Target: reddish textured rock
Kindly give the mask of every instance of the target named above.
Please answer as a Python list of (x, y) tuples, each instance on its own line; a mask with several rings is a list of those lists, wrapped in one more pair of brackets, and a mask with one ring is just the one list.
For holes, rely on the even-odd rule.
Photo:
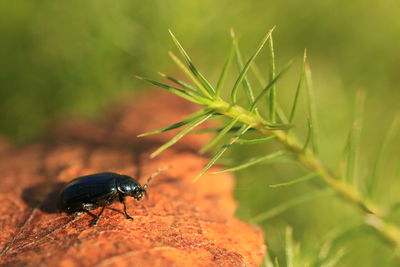
[[(194, 111), (194, 107), (172, 96), (157, 93), (132, 102), (112, 111), (93, 123), (72, 119), (55, 128), (46, 142), (21, 148), (12, 147), (6, 142), (0, 142), (0, 159), (0, 169), (2, 176), (0, 183), (0, 264), (16, 266), (170, 266), (259, 266), (265, 253), (265, 248), (261, 231), (233, 217), (236, 205), (232, 198), (233, 178), (227, 174), (213, 175), (207, 174), (194, 184), (192, 180), (207, 163), (207, 159), (194, 153), (209, 137), (202, 135), (187, 136), (176, 145), (153, 160), (149, 160), (149, 153), (172, 136), (175, 132), (138, 139), (135, 135), (179, 121), (190, 112)], [(144, 179), (158, 168), (172, 166), (152, 181), (149, 187), (149, 197), (139, 202), (131, 198), (127, 199), (128, 212), (134, 216), (134, 220), (126, 220), (121, 212), (122, 204), (116, 203), (106, 210), (96, 226), (89, 227), (91, 217), (86, 214), (69, 215), (57, 212), (55, 208), (57, 193), (65, 182), (82, 175), (105, 171), (117, 172)]]

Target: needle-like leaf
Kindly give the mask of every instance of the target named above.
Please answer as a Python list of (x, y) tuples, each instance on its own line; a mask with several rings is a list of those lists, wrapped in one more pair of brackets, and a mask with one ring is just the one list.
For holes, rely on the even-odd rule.
[(276, 256), (274, 261), (275, 263), (275, 267), (280, 267), (280, 265), (277, 257)]
[(316, 106), (315, 98), (311, 70), (309, 64), (305, 64), (305, 73), (307, 93), (307, 97), (308, 101), (307, 101), (310, 119), (312, 127), (311, 141), (313, 150), (315, 154), (318, 154), (318, 129), (317, 118), (316, 111), (317, 113)]
[(270, 130), (287, 130), (293, 128), (294, 125), (290, 124), (264, 124), (264, 127)]
[(305, 151), (307, 149), (311, 139), (312, 139), (313, 129), (312, 131), (313, 126), (311, 121), (308, 117), (307, 119), (307, 123), (308, 129), (306, 140), (303, 146), (303, 151)]
[(268, 83), (268, 84), (261, 92), (256, 98), (250, 108), (250, 111), (253, 111), (258, 103), (269, 91), (273, 86), (281, 77), (290, 67), (293, 61), (290, 61), (273, 80)]
[(319, 197), (331, 195), (334, 193), (331, 189), (327, 189), (325, 190), (320, 191), (316, 191), (306, 194), (300, 195), (281, 204), (276, 206), (269, 210), (261, 213), (252, 218), (251, 221), (258, 224), (266, 221), (284, 212), (290, 208), (294, 207), (303, 203), (314, 199)]
[(138, 76), (135, 76), (139, 79), (146, 81), (150, 83), (166, 90), (189, 101), (200, 104), (209, 102), (209, 100), (201, 96), (197, 96), (189, 94), (189, 92), (179, 88), (165, 84), (149, 79)]
[(369, 195), (373, 196), (374, 192), (375, 194), (376, 185), (379, 175), (382, 173), (383, 169), (383, 164), (387, 158), (388, 151), (391, 146), (390, 147), (391, 142), (393, 142), (395, 138), (394, 137), (398, 134), (400, 127), (400, 114), (397, 114), (393, 120), (387, 132), (386, 136), (385, 136), (377, 154), (376, 157), (375, 163), (372, 170), (371, 180), (368, 186), (368, 191)]
[(232, 43), (228, 57), (225, 63), (219, 78), (217, 83), (216, 92), (216, 96), (219, 96), (222, 88), (224, 85), (226, 78), (227, 73), (229, 68), (231, 64), (235, 54), (234, 41), (232, 41)]
[(321, 266), (322, 267), (333, 267), (338, 266), (338, 264), (343, 258), (347, 252), (347, 250), (345, 249), (341, 249), (333, 256), (329, 259), (324, 262)]
[(157, 73), (162, 77), (165, 78), (178, 85), (182, 87), (191, 93), (195, 95), (202, 96), (195, 88), (188, 84), (180, 80), (173, 77), (172, 77), (160, 72)]
[(181, 132), (171, 139), (166, 143), (160, 147), (150, 155), (151, 159), (155, 157), (163, 151), (165, 150), (174, 144), (178, 141), (184, 136), (189, 133), (192, 129), (201, 124), (213, 116), (212, 112), (199, 118), (194, 120), (190, 123), (189, 122), (188, 127), (181, 131)]
[(174, 53), (170, 52), (169, 51), (169, 55), (174, 62), (194, 84), (204, 96), (211, 99), (212, 98), (210, 93), (208, 91), (202, 84), (193, 74), (186, 66)]
[(269, 137), (254, 139), (240, 139), (236, 142), (239, 144), (258, 144), (268, 142), (276, 139), (278, 137), (274, 136), (269, 136)]
[(285, 239), (285, 250), (287, 267), (294, 267), (295, 257), (295, 248), (293, 240), (292, 232), (292, 228), (288, 227), (286, 228)]
[[(241, 71), (242, 71), (244, 67), (243, 60), (239, 47), (238, 41), (234, 31), (231, 28), (231, 36), (233, 43), (234, 48), (236, 56), (236, 61), (240, 72)], [(253, 90), (249, 81), (246, 74), (243, 76), (243, 80), (242, 82), (244, 89), (245, 87), (245, 92), (246, 92), (249, 104), (251, 104), (254, 100), (254, 95)], [(250, 66), (252, 65), (251, 63)]]
[(248, 161), (244, 163), (237, 166), (220, 171), (214, 173), (220, 173), (231, 172), (241, 170), (249, 167), (259, 163), (272, 160), (283, 155), (287, 153), (286, 151), (282, 150), (274, 153), (259, 157), (251, 159)]
[(305, 67), (307, 59), (307, 50), (305, 49), (304, 51), (300, 77), (298, 83), (291, 111), (289, 118), (289, 122), (292, 122), (294, 118), (296, 110), (297, 105), (298, 103), (298, 99), (300, 94), (300, 90), (303, 84), (303, 82), (305, 74)]
[(318, 177), (318, 174), (313, 172), (308, 174), (307, 174), (296, 179), (292, 180), (288, 182), (276, 184), (272, 184), (268, 186), (272, 188), (273, 188), (289, 186), (292, 185), (307, 181), (314, 178)]
[(237, 91), (239, 86), (242, 82), (245, 77), (246, 74), (250, 67), (250, 66), (255, 59), (256, 58), (268, 39), (271, 35), (275, 27), (273, 27), (267, 34), (263, 39), (260, 44), (258, 48), (253, 55), (252, 55), (243, 68), (241, 72), (232, 89), (231, 94), (231, 99), (233, 104), (235, 104), (237, 100)]
[(251, 128), (251, 126), (249, 126), (243, 125), (238, 131), (235, 137), (231, 139), (232, 140), (228, 143), (224, 145), (217, 151), (213, 157), (206, 166), (193, 180), (193, 182), (197, 181), (210, 167), (214, 165), (214, 164), (230, 146), (234, 144), (237, 140)]
[(236, 123), (237, 123), (238, 119), (234, 119), (224, 127), (218, 134), (205, 145), (199, 150), (200, 154), (202, 154), (218, 143), (232, 128)]
[[(276, 122), (276, 84), (274, 84), (271, 88), (269, 95), (269, 105), (270, 117), (270, 121), (274, 123)], [(275, 72), (276, 68), (275, 61), (275, 55), (273, 43), (273, 37), (271, 36), (269, 40), (269, 44), (270, 58), (271, 58), (270, 63), (270, 71), (269, 76), (271, 82), (275, 77)]]
[(145, 136), (152, 135), (168, 131), (179, 128), (186, 125), (199, 118), (200, 117), (204, 116), (205, 114), (204, 110), (200, 110), (196, 112), (187, 117), (186, 119), (177, 123), (170, 125), (166, 127), (162, 128), (152, 131), (148, 132), (138, 135), (138, 137), (143, 137)]
[[(195, 130), (191, 133), (198, 134), (204, 134), (213, 133), (217, 133), (221, 132), (224, 128), (217, 128), (213, 129), (212, 128), (208, 129), (203, 129)], [(228, 131), (230, 132), (234, 132), (238, 131), (241, 127), (242, 126), (234, 126)], [(251, 128), (247, 131), (255, 131), (255, 129), (253, 128)]]
[(267, 252), (267, 254), (264, 258), (263, 263), (263, 267), (275, 267), (268, 254)]
[(349, 141), (346, 169), (346, 174), (347, 180), (351, 180), (355, 185), (359, 186), (359, 182), (357, 172), (357, 166), (359, 159), (359, 149), (361, 136), (362, 122), (362, 115), (364, 107), (365, 97), (365, 91), (358, 91), (356, 96), (352, 128), (350, 132)]
[[(264, 88), (265, 87), (267, 83), (263, 76), (262, 75), (258, 66), (255, 61), (251, 66), (251, 69), (257, 81), (259, 82), (260, 86)], [(277, 101), (275, 102), (276, 106), (276, 112), (280, 121), (284, 123), (288, 123), (289, 121), (286, 116), (283, 110)]]
[(184, 58), (189, 68), (193, 74), (194, 75), (195, 75), (202, 84), (211, 96), (212, 95), (214, 94), (214, 90), (210, 83), (206, 80), (206, 79), (197, 69), (192, 62), (189, 56), (180, 43), (170, 29), (169, 32), (172, 38), (174, 43)]

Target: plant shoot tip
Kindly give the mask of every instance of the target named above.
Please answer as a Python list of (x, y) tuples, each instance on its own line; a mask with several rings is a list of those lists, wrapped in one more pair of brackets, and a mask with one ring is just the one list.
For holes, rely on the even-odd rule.
[(230, 30), (230, 34), (232, 38), (235, 38), (235, 32), (233, 28), (231, 26)]
[(161, 72), (157, 72), (160, 76), (164, 77), (168, 76), (167, 75)]

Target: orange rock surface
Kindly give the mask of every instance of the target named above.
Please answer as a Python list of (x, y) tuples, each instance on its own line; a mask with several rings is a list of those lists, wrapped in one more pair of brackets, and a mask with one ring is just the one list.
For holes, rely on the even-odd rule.
[[(196, 150), (210, 138), (203, 135), (191, 135), (184, 138), (176, 145), (151, 161), (148, 155), (177, 131), (138, 139), (137, 134), (162, 127), (180, 120), (196, 108), (191, 105), (172, 96), (157, 92), (139, 97), (127, 104), (116, 104), (100, 118), (91, 122), (70, 119), (55, 127), (43, 142), (23, 147), (11, 146), (5, 141), (0, 142), (0, 264), (15, 266), (246, 266), (257, 266), (261, 264), (265, 249), (262, 231), (233, 217), (237, 205), (232, 197), (233, 180), (230, 175), (223, 174), (215, 175), (207, 174), (195, 183), (191, 182), (207, 162), (207, 158), (196, 155)], [(58, 193), (63, 184), (78, 176), (106, 171), (111, 171), (137, 177), (142, 184), (148, 176), (158, 168), (172, 166), (150, 182), (149, 197), (141, 201), (127, 198), (128, 213), (134, 216), (134, 220), (126, 220), (122, 212), (122, 204), (117, 202), (107, 208), (96, 226), (89, 226), (92, 217), (84, 213), (67, 214), (58, 212), (55, 207)]]

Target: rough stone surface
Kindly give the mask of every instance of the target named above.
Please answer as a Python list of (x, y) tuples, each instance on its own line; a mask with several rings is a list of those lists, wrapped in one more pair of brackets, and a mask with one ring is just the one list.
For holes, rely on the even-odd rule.
[[(199, 135), (187, 136), (176, 145), (151, 161), (148, 155), (176, 132), (137, 139), (136, 134), (162, 127), (180, 120), (189, 113), (195, 111), (195, 107), (169, 95), (157, 92), (150, 95), (145, 95), (124, 104), (115, 104), (102, 117), (91, 122), (69, 119), (54, 128), (43, 142), (23, 147), (12, 146), (4, 139), (0, 139), (0, 264), (12, 266), (243, 266), (259, 266), (266, 251), (261, 230), (232, 217), (237, 205), (232, 198), (233, 180), (229, 174), (213, 175), (207, 174), (194, 184), (192, 180), (207, 163), (207, 159), (196, 155), (196, 150), (208, 140), (209, 136)], [(106, 210), (96, 226), (89, 227), (91, 217), (86, 213), (70, 215), (58, 212), (55, 207), (58, 192), (64, 183), (78, 176), (106, 171), (112, 171), (140, 178), (141, 183), (158, 167), (172, 166), (152, 181), (149, 187), (149, 197), (139, 202), (131, 198), (127, 199), (128, 212), (134, 216), (134, 220), (126, 220), (122, 213), (122, 204), (116, 202)]]

